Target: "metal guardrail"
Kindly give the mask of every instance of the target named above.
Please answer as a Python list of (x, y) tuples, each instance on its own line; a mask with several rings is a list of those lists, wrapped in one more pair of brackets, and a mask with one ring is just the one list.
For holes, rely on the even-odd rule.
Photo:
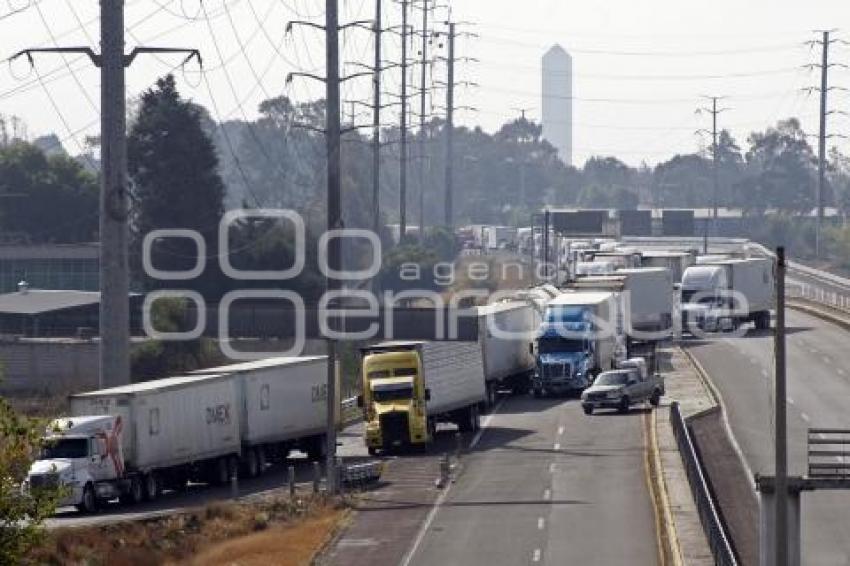
[(362, 410), (357, 405), (357, 396), (341, 400), (340, 417), (341, 425), (349, 425), (362, 419)]
[(691, 489), (709, 546), (716, 564), (720, 566), (737, 566), (738, 562), (729, 537), (717, 511), (717, 506), (710, 491), (704, 471), (696, 450), (686, 422), (682, 415), (677, 402), (672, 402), (670, 410), (670, 420), (679, 451), (682, 457)]

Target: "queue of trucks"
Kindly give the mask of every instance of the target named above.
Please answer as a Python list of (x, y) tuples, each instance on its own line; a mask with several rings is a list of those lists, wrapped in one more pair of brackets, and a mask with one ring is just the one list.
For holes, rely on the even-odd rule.
[[(382, 342), (360, 348), (361, 394), (356, 398), (364, 418), (364, 440), (370, 454), (408, 447), (427, 449), (441, 423), (452, 423), (465, 433), (480, 427), (480, 415), (493, 409), (500, 393), (531, 393), (536, 397), (558, 394), (581, 394), (585, 413), (607, 406), (624, 411), (635, 402), (657, 403), (664, 390), (663, 380), (634, 355), (638, 344), (668, 340), (679, 322), (682, 330), (724, 331), (752, 321), (757, 329), (769, 328), (773, 291), (773, 267), (770, 259), (722, 256), (699, 259), (695, 252), (644, 250), (607, 243), (603, 251), (580, 245), (582, 262), (604, 265), (604, 271), (576, 270), (560, 289), (547, 284), (519, 291), (501, 302), (468, 308), (463, 314), (476, 318), (477, 340)], [(52, 422), (45, 450), (31, 467), (24, 486), (61, 485), (67, 488), (64, 502), (89, 512), (105, 501), (117, 498), (129, 503), (156, 499), (164, 489), (184, 489), (188, 482), (225, 483), (237, 473), (250, 477), (262, 474), (268, 461), (283, 460), (295, 449), (315, 460), (324, 457), (327, 408), (327, 360), (326, 356), (269, 359), (202, 370), (192, 374), (70, 396), (70, 416)]]

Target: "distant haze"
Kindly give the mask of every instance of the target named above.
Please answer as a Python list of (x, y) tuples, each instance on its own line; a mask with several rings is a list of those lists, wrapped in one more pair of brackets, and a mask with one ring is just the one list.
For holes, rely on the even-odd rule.
[[(731, 130), (742, 146), (749, 131), (762, 129), (792, 114), (800, 117), (807, 133), (817, 134), (818, 96), (801, 93), (802, 88), (818, 84), (819, 76), (800, 67), (820, 60), (819, 48), (811, 49), (802, 43), (815, 38), (814, 29), (840, 27), (850, 21), (850, 1), (722, 0), (711, 2), (608, 0), (601, 2), (458, 0), (453, 2), (452, 18), (479, 24), (461, 27), (480, 36), (458, 39), (458, 55), (478, 58), (480, 62), (458, 63), (458, 80), (475, 81), (479, 88), (458, 88), (457, 104), (476, 107), (479, 112), (459, 111), (457, 120), (466, 125), (479, 125), (491, 131), (519, 114), (511, 108), (531, 108), (530, 118), (540, 120), (540, 61), (544, 51), (557, 42), (572, 54), (574, 71), (573, 142), (574, 163), (580, 165), (591, 155), (614, 155), (631, 164), (657, 163), (678, 152), (695, 152), (702, 143), (694, 130), (710, 127), (710, 116), (694, 114), (702, 94), (730, 96), (722, 105), (731, 109), (720, 116), (720, 126)], [(181, 91), (207, 107), (216, 119), (254, 118), (259, 101), (283, 93), (285, 75), (294, 69), (322, 74), (324, 63), (323, 37), (314, 29), (296, 29), (289, 40), (283, 37), (287, 20), (305, 19), (321, 23), (324, 4), (318, 0), (206, 1), (201, 9), (198, 0), (127, 3), (128, 45), (195, 46), (205, 55), (206, 81), (192, 71), (187, 82), (177, 70)], [(99, 75), (86, 61), (70, 55), (67, 59), (77, 78), (70, 76), (60, 56), (37, 56), (37, 68), (45, 83), (42, 88), (35, 72), (21, 82), (14, 77), (29, 74), (26, 62), (0, 66), (0, 114), (20, 116), (28, 125), (31, 138), (55, 132), (71, 154), (79, 153), (84, 136), (98, 133)], [(32, 45), (53, 46), (51, 34), (60, 45), (98, 45), (97, 1), (43, 0), (10, 17), (8, 5), (0, 5), (0, 58)], [(179, 57), (140, 56), (128, 73), (128, 96), (133, 97), (178, 63)], [(344, 60), (371, 63), (370, 34), (360, 29), (344, 33)], [(341, 21), (372, 18), (373, 1), (342, 2)], [(319, 85), (297, 78), (285, 92), (298, 100), (321, 96)], [(368, 79), (346, 83), (344, 98), (367, 98), (371, 87)], [(831, 133), (847, 133), (850, 119), (837, 114), (830, 118)], [(850, 71), (835, 67), (831, 72), (832, 84), (850, 87)], [(834, 44), (832, 61), (850, 63), (850, 46)], [(848, 109), (850, 93), (832, 92), (832, 109)], [(384, 2), (390, 25), (398, 24), (398, 3)], [(387, 72), (385, 90), (398, 91), (398, 71)], [(387, 58), (397, 57), (398, 39), (387, 33)], [(432, 102), (435, 113), (443, 106), (444, 90), (437, 90)], [(444, 79), (445, 66), (437, 63), (434, 79)], [(421, 26), (420, 12), (413, 10), (410, 23)], [(358, 122), (369, 122), (368, 114), (361, 107)], [(431, 49), (445, 56), (437, 38)], [(435, 19), (444, 21), (448, 13), (441, 9)], [(397, 110), (388, 111), (388, 121), (395, 121)], [(835, 140), (842, 149), (850, 150), (846, 141)], [(11, 6), (28, 6), (27, 0), (19, 0)], [(55, 110), (44, 89), (54, 98)]]

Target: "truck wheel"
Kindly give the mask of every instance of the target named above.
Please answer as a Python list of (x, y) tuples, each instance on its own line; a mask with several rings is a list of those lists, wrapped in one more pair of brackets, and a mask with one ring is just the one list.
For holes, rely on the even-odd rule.
[(473, 406), (471, 410), (472, 414), (471, 423), (473, 433), (479, 431), (481, 427), (480, 424), (480, 414), (478, 410), (477, 406)]
[(487, 412), (492, 411), (495, 406), (497, 402), (498, 398), (497, 390), (495, 386), (487, 386), (487, 401), (486, 406)]
[(82, 513), (90, 514), (95, 512), (97, 507), (97, 503), (93, 485), (89, 482), (84, 488), (81, 501), (75, 507)]
[(630, 405), (630, 401), (627, 395), (622, 397), (618, 408), (618, 413), (625, 414), (629, 412)]
[(314, 461), (320, 461), (325, 457), (326, 451), (325, 449), (326, 441), (324, 436), (316, 436), (311, 439), (306, 449), (306, 452), (309, 460)]
[(369, 456), (373, 457), (377, 455), (377, 449), (372, 447), (368, 447), (367, 449)]
[(135, 477), (130, 480), (130, 486), (128, 492), (120, 497), (120, 502), (127, 505), (138, 504), (144, 499), (142, 484), (138, 478)]
[(256, 449), (257, 454), (258, 470), (258, 475), (264, 475), (267, 462), (266, 456), (266, 452), (264, 447), (261, 446)]
[(150, 472), (144, 476), (144, 499), (151, 501), (155, 501), (161, 495), (161, 484), (158, 475), (154, 472)]
[(229, 463), (227, 457), (221, 457), (216, 460), (213, 466), (213, 483), (217, 485), (225, 485), (229, 479)]
[(594, 409), (593, 405), (582, 405), (583, 410), (586, 415), (592, 415), (594, 411)]
[(256, 450), (254, 448), (250, 448), (246, 450), (245, 457), (245, 465), (244, 465), (247, 477), (252, 478), (257, 477), (258, 473), (258, 458)]
[(654, 407), (658, 407), (658, 406), (660, 402), (661, 395), (659, 391), (655, 390), (652, 395), (650, 399), (650, 404)]

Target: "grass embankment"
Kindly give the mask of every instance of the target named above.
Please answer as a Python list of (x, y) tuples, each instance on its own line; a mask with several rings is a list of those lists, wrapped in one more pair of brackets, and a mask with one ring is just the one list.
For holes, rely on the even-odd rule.
[(60, 529), (48, 533), (44, 545), (31, 555), (29, 563), (34, 564), (104, 566), (179, 564), (212, 566), (219, 565), (259, 566), (274, 565), (292, 566), (309, 564), (331, 539), (347, 513), (345, 503), (321, 496), (309, 496), (290, 501), (288, 497), (277, 496), (259, 501), (245, 502), (217, 502), (200, 509), (161, 518), (100, 526)]

